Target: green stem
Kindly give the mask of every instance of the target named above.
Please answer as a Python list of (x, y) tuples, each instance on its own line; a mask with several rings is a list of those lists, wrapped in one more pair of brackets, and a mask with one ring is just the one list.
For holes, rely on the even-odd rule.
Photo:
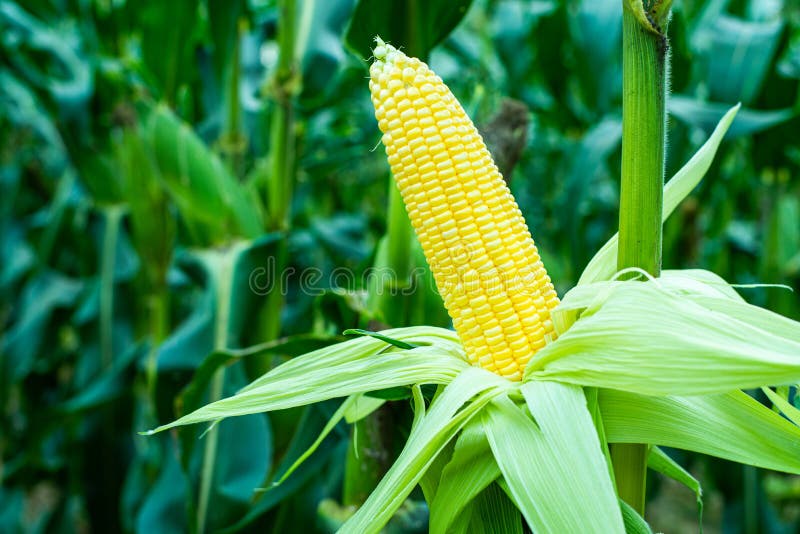
[[(270, 157), (264, 170), (269, 170), (265, 181), (268, 230), (284, 232), (273, 258), (275, 283), (259, 312), (259, 339), (250, 340), (256, 342), (269, 341), (278, 338), (281, 328), (280, 316), (284, 301), (279, 282), (287, 263), (287, 233), (290, 227), (290, 214), (295, 176), (296, 158), (296, 141), (293, 102), (299, 87), (299, 70), (297, 66), (297, 8), (295, 0), (279, 0), (278, 38), (279, 48), (278, 64), (272, 80), (272, 92), (275, 102), (271, 119)], [(268, 371), (272, 365), (272, 357), (254, 357), (247, 365), (248, 375), (254, 379)]]
[[(645, 26), (638, 20), (625, 0), (623, 12), (623, 125), (618, 268), (639, 267), (654, 276), (660, 276), (662, 248), (662, 212), (666, 129), (665, 120), (667, 41), (665, 35)], [(611, 453), (619, 496), (643, 516), (645, 507), (647, 444), (612, 444)]]
[(243, 159), (246, 148), (246, 141), (242, 130), (241, 121), (242, 113), (239, 92), (241, 73), (241, 41), (246, 29), (245, 21), (241, 19), (237, 27), (237, 33), (232, 52), (232, 57), (228, 64), (225, 106), (226, 110), (224, 127), (220, 139), (222, 153), (233, 175), (241, 178), (244, 168), (244, 163)]
[[(260, 308), (258, 321), (259, 327), (258, 338), (249, 340), (254, 343), (261, 343), (275, 340), (280, 336), (281, 324), (281, 313), (284, 301), (284, 288), (282, 287), (281, 274), (288, 261), (288, 248), (285, 234), (275, 244), (273, 257), (267, 260), (270, 266), (267, 270), (267, 276), (272, 277), (270, 290), (264, 296), (263, 306)], [(276, 358), (271, 354), (253, 356), (245, 360), (245, 369), (251, 379), (255, 379), (261, 376), (274, 367)], [(279, 419), (288, 414), (295, 414), (291, 409), (270, 414), (271, 419)], [(291, 415), (292, 420), (295, 415)]]
[(269, 225), (272, 230), (288, 230), (290, 209), (294, 180), (295, 158), (295, 143), (293, 97), (297, 90), (296, 27), (296, 0), (280, 0), (279, 5), (280, 15), (278, 29), (279, 55), (272, 88), (276, 104), (272, 115), (270, 155), (271, 172), (267, 184), (267, 204), (269, 208)]
[(104, 368), (110, 367), (113, 362), (113, 318), (114, 296), (114, 275), (116, 260), (116, 252), (121, 221), (124, 214), (124, 207), (113, 205), (104, 209), (105, 222), (104, 226), (100, 272), (100, 312), (99, 321), (101, 352), (101, 360)]
[[(227, 350), (232, 294), (232, 286), (236, 259), (238, 255), (236, 249), (230, 249), (217, 257), (213, 252), (209, 264), (209, 272), (216, 291), (216, 308), (214, 334), (214, 350)], [(206, 531), (206, 523), (215, 467), (219, 437), (218, 426), (214, 425), (208, 432), (205, 439), (197, 513), (197, 533), (202, 534)], [(222, 398), (225, 375), (225, 367), (221, 367), (215, 374), (212, 380), (209, 396), (209, 402), (213, 402)]]
[(662, 218), (666, 129), (665, 101), (666, 97), (666, 38), (649, 32), (640, 25), (627, 8), (623, 16), (623, 122), (618, 268), (639, 267), (658, 277), (661, 268)]
[(760, 491), (760, 485), (758, 469), (750, 465), (742, 465), (743, 484), (743, 534), (758, 534), (760, 531), (758, 496)]
[(68, 199), (74, 187), (76, 181), (76, 177), (74, 173), (70, 171), (65, 171), (61, 177), (56, 188), (48, 215), (48, 219), (40, 240), (39, 249), (39, 269), (44, 269), (49, 263), (56, 245), (57, 239), (68, 205)]
[(165, 283), (145, 298), (144, 303), (149, 324), (148, 328), (151, 344), (145, 367), (145, 381), (147, 392), (147, 397), (150, 401), (150, 405), (154, 422), (156, 418), (156, 391), (158, 379), (158, 353), (161, 345), (168, 336), (170, 328), (169, 309), (169, 292)]
[[(102, 209), (104, 221), (100, 262), (99, 329), (101, 360), (102, 367), (107, 370), (112, 367), (114, 358), (113, 344), (114, 294), (114, 274), (116, 263), (116, 252), (119, 239), (119, 231), (125, 208), (121, 205), (109, 205)], [(100, 438), (99, 457), (95, 458), (99, 465), (100, 478), (103, 488), (108, 491), (102, 497), (107, 502), (113, 501), (114, 490), (121, 476), (115, 455), (115, 448), (112, 437), (119, 434), (118, 427), (121, 406), (117, 403), (112, 403), (101, 410), (104, 430)]]
[(375, 412), (360, 420), (353, 425), (351, 433), (352, 446), (348, 447), (345, 463), (345, 470), (342, 499), (343, 506), (361, 506), (366, 500), (381, 480), (388, 469), (389, 455), (386, 440), (387, 426), (384, 419), (390, 414), (383, 406)]

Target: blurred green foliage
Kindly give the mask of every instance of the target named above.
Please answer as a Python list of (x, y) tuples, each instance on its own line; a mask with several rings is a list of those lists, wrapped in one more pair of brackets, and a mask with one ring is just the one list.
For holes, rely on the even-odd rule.
[[(621, 8), (619, 0), (514, 0), (436, 1), (305, 0), (297, 2), (292, 75), (277, 77), (279, 6), (271, 0), (25, 0), (0, 0), (0, 449), (0, 532), (76, 532), (293, 531), (329, 531), (340, 523), (343, 468), (350, 430), (339, 424), (315, 454), (279, 487), (270, 486), (315, 439), (336, 408), (335, 404), (222, 422), (202, 439), (203, 427), (145, 439), (136, 432), (164, 423), (213, 397), (230, 394), (253, 378), (253, 359), (273, 364), (336, 341), (343, 329), (366, 327), (375, 317), (360, 275), (382, 261), (376, 245), (387, 230), (388, 172), (366, 87), (367, 46), (375, 33), (430, 60), (479, 124), (488, 124), (505, 97), (520, 100), (531, 110), (527, 144), (510, 182), (559, 291), (570, 288), (591, 256), (616, 230), (621, 129)], [(775, 283), (800, 288), (800, 5), (793, 0), (676, 0), (670, 25), (672, 82), (669, 109), (668, 177), (690, 157), (731, 104), (744, 104), (705, 182), (665, 225), (664, 268), (705, 267), (738, 284)], [(723, 513), (713, 520), (728, 532), (790, 532), (798, 529), (796, 479), (675, 454), (685, 464), (705, 472), (705, 489), (722, 497)], [(282, 98), (288, 98), (294, 118), (287, 136), (295, 151), (289, 229), (273, 227), (265, 185), (276, 151), (273, 121)], [(800, 318), (797, 294), (777, 289), (744, 289), (745, 298), (796, 319)], [(424, 276), (405, 319), (430, 324), (441, 321), (441, 311)], [(286, 275), (280, 311), (266, 303), (264, 287), (276, 259)], [(392, 524), (392, 532), (412, 532), (425, 517), (424, 506), (410, 502)], [(390, 402), (388, 438), (408, 432), (408, 401)], [(281, 337), (277, 340), (263, 318), (278, 313)], [(314, 268), (320, 277), (303, 281), (298, 274)], [(651, 495), (659, 503), (659, 482), (655, 479)], [(336, 273), (355, 272), (354, 283)]]

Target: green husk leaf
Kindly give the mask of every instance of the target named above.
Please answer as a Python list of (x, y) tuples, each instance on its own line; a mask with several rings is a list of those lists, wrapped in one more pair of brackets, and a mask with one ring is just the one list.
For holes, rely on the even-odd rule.
[(412, 385), (412, 394), (414, 414), (414, 418), (412, 423), (411, 432), (413, 432), (423, 419), (426, 413), (425, 400), (421, 388), (418, 384)]
[[(338, 397), (343, 397), (372, 390), (416, 383), (448, 383), (469, 365), (434, 347), (421, 347), (409, 351), (364, 355), (359, 358), (341, 363), (334, 362), (320, 370), (313, 360), (312, 353), (297, 358), (267, 374), (272, 379), (257, 386), (246, 388), (233, 396), (207, 405), (171, 423), (159, 427), (148, 434), (187, 424), (219, 420), (229, 417), (296, 407)], [(321, 349), (327, 355), (335, 355), (336, 346)], [(306, 363), (310, 364), (306, 368), (301, 364)], [(283, 369), (293, 364), (289, 370)]]
[(800, 426), (800, 410), (799, 410), (780, 395), (769, 388), (762, 388), (762, 390), (772, 403), (776, 407), (791, 421), (796, 425)]
[(693, 299), (705, 296), (713, 298), (723, 298), (743, 302), (744, 300), (739, 294), (728, 282), (718, 275), (710, 271), (699, 269), (685, 269), (683, 270), (665, 270), (661, 272), (660, 282), (664, 287), (671, 288), (677, 293), (682, 293)]
[(649, 468), (673, 479), (687, 487), (695, 493), (698, 511), (698, 524), (702, 533), (703, 492), (700, 482), (658, 447), (651, 447), (648, 456), (648, 466)]
[[(379, 532), (419, 481), (438, 455), (459, 430), (491, 400), (511, 388), (511, 383), (487, 371), (474, 367), (467, 367), (444, 390), (433, 402), (426, 416), (411, 434), (400, 456), (367, 500), (342, 528), (341, 533), (367, 534)], [(401, 354), (406, 358), (412, 351)]]
[[(725, 134), (730, 127), (741, 105), (737, 104), (725, 114), (710, 137), (694, 155), (672, 178), (664, 187), (664, 193), (662, 221), (666, 220), (672, 213), (679, 203), (698, 185), (710, 167), (719, 146)], [(617, 269), (618, 234), (615, 234), (595, 255), (585, 268), (578, 282), (579, 286), (585, 284), (609, 279), (613, 276)]]
[(800, 429), (785, 419), (741, 391), (713, 395), (686, 397), (671, 396), (652, 397), (608, 389), (600, 391), (599, 401), (607, 438), (612, 443), (645, 443), (689, 450), (759, 467), (800, 474)]
[(452, 523), (463, 513), (465, 508), (477, 495), (491, 484), (501, 473), (494, 458), (480, 421), (474, 420), (464, 427), (456, 442), (452, 457), (443, 470), (435, 498), (430, 506), (430, 522), (429, 527), (432, 534), (451, 532)]
[(636, 19), (642, 27), (653, 33), (657, 33), (648, 20), (645, 11), (642, 0), (626, 0), (623, 4), (625, 8), (630, 10), (634, 15)]
[[(364, 336), (314, 351), (293, 359), (283, 364), (257, 379), (239, 392), (243, 392), (257, 388), (287, 374), (295, 374), (299, 371), (307, 373), (328, 369), (332, 366), (361, 359), (378, 353), (392, 347), (384, 341), (368, 336)], [(403, 341), (408, 341), (421, 345), (430, 345), (429, 349), (434, 349), (451, 354), (456, 359), (467, 360), (460, 342), (455, 332), (446, 329), (426, 326), (419, 326), (386, 330), (381, 333), (387, 337)], [(381, 388), (372, 388), (376, 390)]]
[(408, 399), (410, 396), (410, 389), (406, 386), (400, 386), (368, 392), (365, 394), (369, 397), (386, 401), (394, 401)]
[(347, 423), (352, 424), (362, 419), (382, 406), (387, 401), (384, 399), (376, 398), (365, 394), (360, 394), (349, 397), (354, 401), (345, 409), (344, 417)]
[[(602, 283), (597, 285), (597, 298), (568, 330), (538, 352), (526, 370), (525, 379), (555, 380), (586, 386), (617, 389), (649, 395), (692, 395), (727, 392), (734, 389), (796, 383), (800, 378), (800, 324), (758, 307), (731, 298), (710, 296), (697, 291), (695, 278), (683, 286), (678, 276), (664, 283), (660, 280)], [(568, 293), (564, 299), (566, 309), (574, 306)]]
[(522, 517), (519, 511), (510, 499), (496, 484), (492, 484), (479, 494), (474, 502), (469, 525), (469, 534), (523, 534), (523, 528)]
[(754, 328), (767, 332), (778, 338), (800, 343), (800, 323), (778, 314), (756, 306), (749, 305), (742, 301), (735, 301), (723, 298), (707, 298), (699, 299), (691, 297), (698, 304), (717, 314), (723, 314), (731, 318), (750, 325)]
[(660, 36), (665, 34), (665, 27), (669, 19), (672, 0), (653, 0), (647, 10), (643, 0), (625, 0), (623, 6), (631, 11), (636, 19), (643, 28), (650, 32)]
[(483, 415), (484, 427), (490, 446), (513, 498), (533, 531), (542, 533), (553, 532), (625, 532), (616, 496), (582, 390), (578, 387), (548, 382), (522, 384), (521, 389), (533, 418), (527, 415), (506, 396), (500, 397), (488, 406)]
[(469, 505), (460, 516), (458, 516), (452, 525), (448, 534), (470, 534), (470, 525), (474, 511), (474, 507)]
[(455, 440), (451, 440), (446, 445), (438, 454), (419, 481), (419, 486), (423, 493), (426, 503), (432, 503), (435, 499), (437, 493), (442, 472), (452, 456), (455, 445)]
[(328, 421), (315, 441), (297, 459), (282, 475), (277, 481), (273, 482), (273, 486), (281, 485), (301, 464), (317, 450), (319, 446), (330, 433), (343, 418), (347, 412), (356, 402), (359, 395), (353, 395), (346, 399)]
[(622, 514), (626, 534), (653, 534), (652, 530), (649, 525), (641, 516), (641, 515), (623, 500), (619, 499), (619, 503)]

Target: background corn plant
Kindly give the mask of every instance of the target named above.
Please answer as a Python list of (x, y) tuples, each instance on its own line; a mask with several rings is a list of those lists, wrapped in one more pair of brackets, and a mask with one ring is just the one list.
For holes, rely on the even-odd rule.
[[(314, 440), (337, 404), (229, 420), (198, 441), (200, 428), (145, 439), (134, 432), (168, 421), (215, 397), (229, 394), (278, 361), (338, 341), (343, 329), (374, 324), (441, 324), (442, 307), (420, 287), (402, 313), (374, 298), (375, 290), (329, 276), (344, 266), (356, 273), (412, 257), (408, 236), (391, 216), (388, 174), (365, 86), (367, 49), (375, 33), (428, 60), (495, 140), (495, 154), (509, 146), (507, 129), (488, 126), (506, 96), (530, 108), (530, 124), (510, 130), (525, 146), (509, 180), (560, 292), (572, 287), (589, 258), (616, 229), (620, 138), (621, 22), (619, 1), (352, 2), (348, 1), (14, 2), (0, 1), (0, 246), (1, 324), (0, 531), (233, 531), (261, 527), (281, 531), (299, 524), (325, 532), (338, 524), (339, 504), (363, 501), (356, 486), (373, 483), (390, 464), (411, 424), (407, 399), (391, 402), (371, 429), (383, 456), (370, 465), (363, 454), (348, 465), (367, 466), (367, 481), (343, 472), (351, 438), (347, 425), (337, 425), (314, 454), (275, 490), (253, 493), (279, 478)], [(733, 283), (770, 282), (800, 287), (800, 139), (796, 115), (800, 109), (800, 8), (795, 2), (712, 1), (676, 3), (670, 29), (672, 48), (668, 176), (690, 157), (731, 104), (744, 104), (707, 178), (665, 227), (665, 266), (709, 268)], [(785, 532), (798, 528), (798, 479), (674, 452), (704, 482), (707, 526), (732, 532)], [(695, 526), (692, 493), (655, 477), (647, 510), (655, 528), (681, 531)], [(267, 266), (320, 269), (315, 291), (301, 291), (299, 278), (288, 277), (286, 295), (276, 299), (252, 274)], [(744, 289), (747, 299), (795, 319), (800, 318), (796, 293)], [(424, 530), (426, 510), (418, 495), (391, 524), (395, 531)], [(687, 526), (674, 528), (688, 511)]]

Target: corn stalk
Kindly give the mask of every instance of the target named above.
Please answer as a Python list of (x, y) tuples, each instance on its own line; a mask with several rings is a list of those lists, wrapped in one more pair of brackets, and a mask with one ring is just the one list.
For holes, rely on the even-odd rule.
[(242, 128), (242, 110), (239, 95), (239, 91), (241, 76), (241, 42), (247, 27), (245, 19), (240, 19), (237, 24), (236, 37), (233, 41), (232, 56), (229, 62), (226, 74), (225, 99), (225, 119), (219, 141), (221, 152), (232, 174), (239, 179), (243, 175), (244, 157), (247, 148), (247, 139)]
[[(207, 265), (209, 282), (213, 286), (215, 294), (214, 342), (214, 350), (224, 350), (228, 348), (232, 299), (232, 288), (238, 249), (233, 248), (222, 252), (212, 251), (205, 251), (201, 253)], [(218, 426), (212, 426), (204, 439), (204, 448), (196, 517), (197, 533), (202, 534), (207, 530), (210, 502), (219, 441)], [(209, 399), (217, 400), (222, 398), (225, 379), (225, 366), (217, 370), (212, 378)]]
[[(662, 251), (662, 217), (666, 121), (665, 111), (668, 43), (663, 29), (667, 21), (670, 1), (648, 2), (623, 0), (623, 124), (619, 232), (618, 269), (637, 267), (656, 277), (660, 275)], [(615, 444), (610, 447), (619, 496), (638, 512), (644, 515), (648, 446), (639, 444)]]
[[(270, 91), (274, 101), (270, 129), (270, 151), (268, 160), (256, 170), (256, 179), (263, 187), (267, 209), (266, 226), (269, 231), (288, 232), (290, 225), (290, 215), (296, 168), (296, 148), (294, 98), (301, 86), (298, 62), (299, 39), (297, 33), (297, 19), (298, 9), (296, 0), (282, 0), (278, 2), (279, 16), (277, 37), (279, 46), (278, 62), (271, 82)], [(280, 286), (276, 283), (274, 289), (266, 295), (264, 305), (260, 313), (260, 339), (252, 341), (268, 341), (279, 337), (281, 326), (280, 316), (284, 301)], [(254, 358), (248, 364), (248, 373), (254, 378), (268, 371), (272, 365), (272, 357), (266, 356)], [(287, 262), (286, 235), (277, 245), (275, 256), (275, 276), (279, 277)]]
[(120, 227), (125, 211), (124, 207), (120, 205), (114, 205), (103, 208), (103, 214), (104, 218), (103, 241), (100, 271), (100, 324), (101, 358), (104, 369), (112, 366), (114, 357), (113, 334), (114, 286), (114, 276), (116, 265), (116, 252), (118, 244)]
[(288, 228), (290, 208), (293, 188), (295, 161), (295, 148), (293, 98), (297, 88), (296, 27), (297, 9), (296, 0), (281, 0), (279, 4), (279, 16), (278, 37), (279, 49), (278, 62), (272, 83), (272, 88), (275, 105), (272, 115), (270, 157), (271, 174), (267, 183), (267, 198), (269, 225), (271, 229), (284, 230)]

